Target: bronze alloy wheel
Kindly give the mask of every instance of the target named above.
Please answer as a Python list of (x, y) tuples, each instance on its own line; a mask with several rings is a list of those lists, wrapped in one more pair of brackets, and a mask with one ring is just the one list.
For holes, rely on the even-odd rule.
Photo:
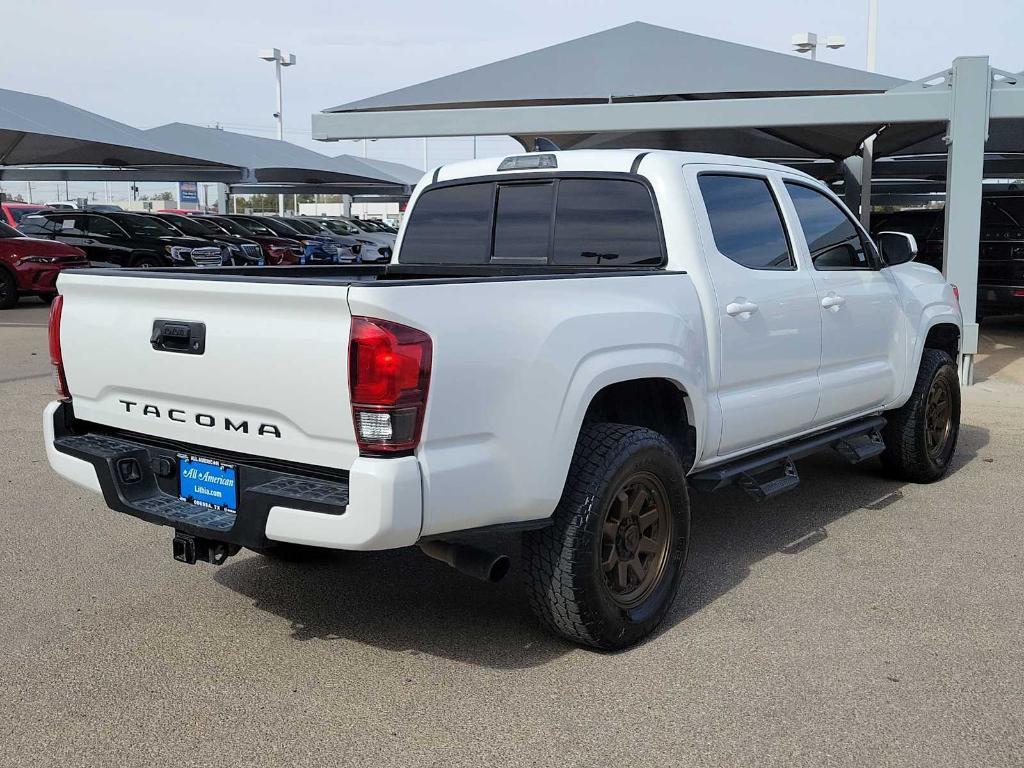
[(929, 456), (934, 459), (941, 455), (944, 449), (952, 428), (952, 417), (953, 413), (952, 400), (949, 383), (942, 378), (936, 378), (933, 382), (930, 390), (925, 408), (925, 426), (926, 448)]
[(667, 493), (661, 481), (653, 473), (639, 472), (628, 477), (620, 486), (607, 508), (601, 525), (600, 566), (605, 586), (613, 600), (622, 607), (628, 608), (641, 604), (658, 585), (665, 570), (672, 538), (672, 517)]

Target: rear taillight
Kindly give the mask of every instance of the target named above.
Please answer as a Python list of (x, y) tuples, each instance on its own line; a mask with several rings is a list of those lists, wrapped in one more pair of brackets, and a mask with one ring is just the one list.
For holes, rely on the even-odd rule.
[(62, 357), (60, 331), (63, 301), (63, 295), (57, 295), (52, 301), (49, 319), (49, 349), (51, 362), (54, 367), (54, 378), (56, 393), (64, 400), (70, 400), (71, 396), (67, 384)]
[(952, 291), (955, 299), (959, 306), (960, 300), (960, 294), (958, 286), (955, 284), (951, 284)]
[(431, 369), (432, 345), (430, 337), (422, 331), (390, 321), (358, 316), (352, 318), (349, 353), (350, 394), (357, 440), (361, 453), (387, 453), (412, 451), (418, 446), (425, 410)]

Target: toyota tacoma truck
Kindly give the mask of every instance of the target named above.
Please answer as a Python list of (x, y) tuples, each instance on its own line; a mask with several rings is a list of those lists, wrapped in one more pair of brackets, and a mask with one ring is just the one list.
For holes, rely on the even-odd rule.
[(218, 564), (244, 547), (272, 556), (309, 547), (374, 550), (414, 546), (480, 579), (498, 579), (510, 568), (508, 556), (482, 547), (479, 533), (521, 533), (523, 581), (541, 623), (566, 639), (602, 649), (624, 648), (650, 634), (669, 608), (682, 580), (690, 535), (690, 496), (734, 484), (759, 500), (798, 486), (797, 459), (828, 448), (854, 463), (877, 457), (890, 475), (911, 482), (934, 482), (947, 471), (959, 436), (960, 396), (956, 363), (962, 324), (956, 289), (933, 267), (915, 263), (913, 237), (886, 231), (874, 242), (824, 184), (786, 167), (741, 158), (664, 151), (582, 150), (479, 160), (436, 168), (416, 187), (392, 264), (319, 267), (105, 270), (62, 273), (49, 330), (58, 399), (44, 410), (47, 457), (57, 473), (101, 495), (112, 510), (173, 529), (173, 558)]

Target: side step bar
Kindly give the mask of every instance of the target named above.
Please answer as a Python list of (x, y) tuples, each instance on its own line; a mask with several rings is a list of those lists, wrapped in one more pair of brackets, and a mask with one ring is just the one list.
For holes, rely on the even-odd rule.
[(794, 461), (827, 448), (832, 448), (853, 464), (882, 453), (886, 449), (880, 432), (887, 422), (883, 416), (866, 418), (797, 440), (696, 473), (689, 478), (690, 484), (701, 491), (714, 491), (736, 483), (749, 495), (758, 500), (763, 500), (793, 489), (800, 484)]

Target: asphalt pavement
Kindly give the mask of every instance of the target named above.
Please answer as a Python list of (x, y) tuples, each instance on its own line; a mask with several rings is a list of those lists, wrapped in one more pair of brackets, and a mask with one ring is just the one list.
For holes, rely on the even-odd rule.
[[(799, 464), (803, 483), (796, 491), (760, 505), (733, 491), (695, 496), (691, 557), (684, 587), (661, 631), (639, 648), (616, 654), (594, 653), (551, 638), (534, 624), (516, 574), (497, 586), (477, 583), (414, 551), (333, 554), (304, 563), (278, 562), (244, 552), (221, 567), (181, 565), (171, 559), (171, 531), (107, 511), (100, 499), (55, 476), (45, 463), (39, 413), (51, 396), (44, 305), (26, 302), (0, 316), (0, 765), (9, 766), (560, 766), (1024, 766), (1024, 521), (1024, 320), (998, 321), (983, 327), (987, 353), (977, 364), (979, 383), (966, 393), (960, 446), (950, 476), (935, 485), (915, 486), (885, 480), (873, 464), (854, 467), (829, 454)], [(494, 545), (517, 549), (514, 538), (499, 538)]]

